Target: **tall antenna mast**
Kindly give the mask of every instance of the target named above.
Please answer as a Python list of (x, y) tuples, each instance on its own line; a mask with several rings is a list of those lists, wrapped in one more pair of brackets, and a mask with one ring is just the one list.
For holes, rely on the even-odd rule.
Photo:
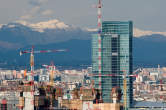
[(100, 97), (101, 95), (101, 88), (102, 90), (101, 83), (101, 39), (102, 25), (102, 19), (101, 21), (102, 16), (101, 11), (102, 5), (101, 0), (98, 1), (98, 7), (97, 5), (98, 11), (98, 67), (99, 81), (99, 88), (98, 88), (100, 91)]

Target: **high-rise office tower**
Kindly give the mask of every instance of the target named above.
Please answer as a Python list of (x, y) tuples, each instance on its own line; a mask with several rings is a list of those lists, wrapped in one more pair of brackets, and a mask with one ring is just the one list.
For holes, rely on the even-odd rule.
[[(133, 26), (131, 21), (124, 21), (126, 22), (120, 21), (105, 21), (102, 23), (101, 42), (101, 69), (101, 75), (97, 74), (100, 67), (98, 63), (99, 58), (98, 55), (99, 51), (98, 44), (99, 43), (97, 35), (93, 35), (92, 40), (92, 71), (93, 75), (92, 79), (93, 79), (95, 83), (95, 87), (98, 88), (99, 86), (99, 77), (101, 78), (101, 82), (102, 96), (103, 102), (107, 103), (108, 102), (112, 102), (110, 94), (113, 87), (120, 87), (122, 91), (123, 92), (124, 92), (123, 87), (123, 74), (130, 75), (132, 74), (132, 44), (133, 30)], [(127, 105), (128, 107), (132, 106), (133, 100), (133, 94), (132, 77), (127, 77)], [(123, 102), (123, 95), (122, 98), (121, 102)]]

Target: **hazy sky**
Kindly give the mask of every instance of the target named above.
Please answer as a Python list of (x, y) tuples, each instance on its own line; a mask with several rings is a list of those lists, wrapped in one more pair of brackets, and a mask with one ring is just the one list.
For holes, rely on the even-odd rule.
[[(33, 22), (37, 22), (50, 20), (53, 19), (57, 19), (66, 23), (66, 24), (73, 25), (80, 27), (84, 27), (95, 28), (97, 24), (97, 9), (94, 8), (94, 6), (97, 2), (97, 0), (0, 0), (0, 24), (5, 24), (13, 21), (22, 20)], [(166, 6), (166, 0), (103, 0), (103, 20), (131, 20), (134, 22), (134, 26), (140, 29), (156, 31), (166, 31), (166, 9), (165, 4)]]

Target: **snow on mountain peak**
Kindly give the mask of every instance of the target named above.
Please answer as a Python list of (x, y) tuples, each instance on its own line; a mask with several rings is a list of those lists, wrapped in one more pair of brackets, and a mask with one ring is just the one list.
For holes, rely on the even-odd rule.
[(85, 28), (86, 31), (93, 32), (97, 32), (98, 29), (96, 28)]
[(159, 32), (147, 31), (141, 30), (137, 28), (134, 28), (134, 37), (139, 37), (148, 35), (157, 34), (158, 34), (166, 36), (166, 32)]
[(34, 24), (30, 24), (30, 28), (31, 27), (35, 29), (39, 29), (40, 31), (43, 30), (44, 32), (44, 29), (53, 29), (57, 28), (60, 29), (64, 29), (70, 27), (67, 25), (63, 23), (65, 22), (61, 22), (57, 20), (50, 20), (46, 22), (41, 22)]
[[(36, 23), (28, 23), (30, 22), (19, 20), (21, 21), (16, 21), (16, 22), (29, 27), (35, 30), (36, 31), (40, 32), (44, 32), (45, 29), (65, 29), (74, 28), (74, 26), (70, 26), (65, 24), (65, 23), (60, 21), (56, 19), (52, 19), (54, 20), (45, 21)], [(133, 32), (134, 37), (140, 37), (154, 34), (158, 34), (166, 36), (166, 32), (156, 32), (143, 30), (136, 28), (135, 29), (134, 27)], [(92, 29), (90, 28), (84, 28), (83, 30), (90, 32), (96, 32), (97, 30), (97, 28)], [(0, 24), (0, 29), (3, 25)]]
[[(139, 37), (146, 36), (149, 35), (147, 36), (154, 34), (158, 34), (166, 36), (166, 32), (159, 32), (147, 31), (136, 28), (134, 28), (133, 31), (133, 36), (135, 37)], [(96, 28), (91, 28), (93, 29), (89, 28), (87, 28), (84, 30), (91, 32), (97, 32), (98, 29)]]
[(44, 32), (45, 29), (65, 29), (69, 28), (69, 26), (65, 24), (66, 23), (60, 21), (56, 19), (53, 20), (52, 20), (41, 22), (36, 23), (32, 24), (27, 22), (28, 21), (17, 21), (17, 23), (19, 23), (23, 25), (25, 25), (32, 28), (37, 31), (42, 32)]
[(4, 24), (0, 24), (0, 28), (2, 28)]
[(20, 20), (15, 22), (23, 25), (28, 26), (29, 23), (28, 22), (23, 20)]

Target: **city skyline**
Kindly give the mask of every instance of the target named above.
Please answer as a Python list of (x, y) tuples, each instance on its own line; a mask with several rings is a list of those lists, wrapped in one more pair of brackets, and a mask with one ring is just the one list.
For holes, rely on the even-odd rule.
[(136, 110), (140, 109), (153, 110), (164, 110), (166, 101), (166, 53), (165, 49), (166, 37), (166, 17), (164, 9), (166, 1), (160, 0), (84, 0), (0, 0), (0, 12), (1, 16), (0, 23), (0, 48), (1, 52), (0, 57), (0, 110), (59, 110), (63, 109), (76, 110)]

